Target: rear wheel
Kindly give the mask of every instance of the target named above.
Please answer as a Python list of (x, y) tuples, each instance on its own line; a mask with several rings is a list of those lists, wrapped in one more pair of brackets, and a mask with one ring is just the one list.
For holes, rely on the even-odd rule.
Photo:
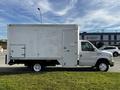
[(44, 66), (42, 66), (38, 63), (37, 63), (33, 65), (33, 70), (36, 72), (42, 71), (43, 67)]
[(105, 62), (101, 62), (97, 64), (97, 69), (98, 71), (102, 71), (103, 72), (108, 71), (109, 67), (109, 64)]

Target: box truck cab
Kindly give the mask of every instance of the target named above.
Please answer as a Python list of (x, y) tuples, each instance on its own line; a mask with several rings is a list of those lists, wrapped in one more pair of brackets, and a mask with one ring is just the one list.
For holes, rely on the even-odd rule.
[(113, 66), (114, 60), (113, 62), (112, 54), (108, 52), (102, 52), (97, 49), (93, 44), (88, 41), (84, 40), (79, 40), (79, 32), (78, 25), (74, 24), (9, 24), (8, 27), (8, 32), (7, 37), (8, 35), (7, 50), (7, 57), (5, 61), (7, 61), (5, 63), (10, 65), (17, 64), (24, 64), (29, 67), (32, 67), (33, 70), (37, 72), (42, 70), (45, 66), (54, 66), (59, 64), (63, 67), (68, 67), (89, 66), (93, 66), (97, 68), (98, 70), (103, 71), (107, 71), (109, 68), (109, 66)]
[(109, 69), (109, 65), (112, 66), (113, 66), (114, 63), (112, 53), (98, 50), (92, 43), (86, 40), (79, 40), (79, 65), (82, 66), (92, 66), (96, 67), (97, 70), (103, 71), (107, 71)]

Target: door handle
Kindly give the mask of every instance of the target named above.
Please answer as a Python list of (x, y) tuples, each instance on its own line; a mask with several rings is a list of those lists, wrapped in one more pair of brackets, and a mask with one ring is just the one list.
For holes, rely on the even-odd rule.
[(68, 52), (70, 52), (70, 50), (65, 50)]
[(80, 57), (82, 57), (82, 54), (80, 54)]
[(64, 47), (64, 49), (67, 49), (67, 47)]
[(11, 50), (12, 53), (15, 51)]

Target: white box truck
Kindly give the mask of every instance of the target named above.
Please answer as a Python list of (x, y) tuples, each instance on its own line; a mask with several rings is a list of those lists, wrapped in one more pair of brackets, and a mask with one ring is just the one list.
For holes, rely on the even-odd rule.
[(98, 50), (93, 44), (88, 41), (84, 40), (79, 40), (79, 34), (78, 25), (72, 24), (9, 24), (8, 27), (8, 40), (7, 47), (8, 51), (7, 53), (6, 64), (12, 65), (15, 64), (24, 64), (29, 67), (32, 67), (34, 71), (39, 72), (37, 71), (41, 71), (45, 66), (51, 66), (60, 65), (63, 67), (69, 67), (88, 66), (93, 66), (97, 68), (98, 70), (103, 71), (107, 71), (109, 68), (109, 66), (113, 66), (114, 64), (113, 57), (111, 53), (107, 52), (103, 52)]

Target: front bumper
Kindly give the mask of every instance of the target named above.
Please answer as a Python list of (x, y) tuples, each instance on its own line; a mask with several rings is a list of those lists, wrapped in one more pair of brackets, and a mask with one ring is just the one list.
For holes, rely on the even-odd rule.
[(109, 65), (110, 63), (110, 67), (114, 66), (114, 62), (110, 62)]

